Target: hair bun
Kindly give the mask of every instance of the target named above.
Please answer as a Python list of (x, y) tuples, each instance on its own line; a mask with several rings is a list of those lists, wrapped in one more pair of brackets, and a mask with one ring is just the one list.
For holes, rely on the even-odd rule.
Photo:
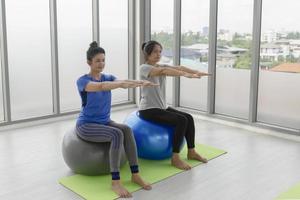
[(98, 43), (95, 41), (93, 41), (90, 45), (91, 48), (94, 48), (98, 47)]
[(148, 42), (144, 42), (142, 45), (142, 49), (143, 51), (145, 47)]

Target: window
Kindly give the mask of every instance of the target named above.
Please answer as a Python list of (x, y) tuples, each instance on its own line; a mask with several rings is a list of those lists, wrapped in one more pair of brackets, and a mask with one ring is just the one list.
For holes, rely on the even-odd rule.
[(89, 45), (92, 41), (92, 2), (83, 0), (66, 0), (57, 2), (58, 34), (58, 58), (59, 64), (60, 96), (60, 107), (62, 112), (73, 110), (78, 110), (81, 106), (81, 102), (79, 94), (78, 94), (76, 82), (79, 77), (89, 72), (89, 68), (86, 57), (86, 52), (89, 47)]
[(51, 69), (50, 29), (49, 8), (49, 1), (45, 0), (30, 0), (26, 1), (10, 0), (6, 2), (7, 35), (8, 51), (8, 59), (11, 101), (11, 108), (12, 120), (21, 119), (53, 114), (52, 92)]
[[(181, 46), (181, 55), (180, 62), (182, 66), (186, 66), (193, 69), (205, 72), (209, 71), (208, 70), (208, 52), (209, 26), (208, 28), (209, 20), (209, 0), (186, 0), (181, 2), (182, 3)], [(200, 79), (194, 79), (180, 78), (180, 106), (207, 111), (207, 77), (203, 77)]]
[(263, 0), (262, 19), (262, 24), (260, 58), (260, 64), (258, 96), (258, 106), (257, 119), (258, 121), (290, 128), (300, 129), (300, 92), (299, 88), (300, 82), (300, 28), (296, 25), (300, 16), (298, 9), (300, 5), (300, 2), (296, 0), (279, 1)]
[[(105, 49), (106, 53), (106, 59), (105, 72), (110, 73), (114, 75), (119, 79), (128, 79), (128, 50), (129, 52), (128, 45), (128, 0), (99, 0), (100, 18), (100, 45)], [(112, 91), (112, 102), (114, 103), (128, 101), (129, 99), (128, 93), (128, 89), (117, 89)]]
[(252, 36), (253, 6), (253, 0), (246, 0), (242, 1), (238, 0), (219, 0), (218, 5), (218, 22), (217, 37), (216, 84), (215, 107), (215, 112), (221, 114), (246, 119), (248, 118), (249, 103), (250, 85), (251, 52)]
[[(173, 14), (174, 0), (151, 0), (151, 40), (155, 40), (162, 44), (163, 48), (161, 59), (161, 64), (166, 64), (173, 65), (173, 48), (174, 50), (173, 43), (174, 39), (173, 28)], [(172, 104), (173, 78), (171, 77), (167, 77), (166, 82), (166, 99), (168, 104)]]
[[(0, 54), (0, 122), (3, 121), (4, 121), (4, 111), (3, 98), (3, 94), (2, 79), (2, 69), (1, 64), (2, 66), (1, 52)], [(1, 42), (0, 44), (0, 53), (1, 51)]]

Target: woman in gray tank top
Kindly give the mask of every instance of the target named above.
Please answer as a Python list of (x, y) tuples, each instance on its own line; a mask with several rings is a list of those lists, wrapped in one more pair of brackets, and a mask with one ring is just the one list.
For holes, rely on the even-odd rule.
[(158, 64), (161, 57), (162, 45), (156, 41), (148, 41), (142, 45), (142, 50), (145, 56), (145, 63), (140, 66), (140, 79), (150, 81), (159, 85), (155, 87), (141, 87), (141, 99), (139, 107), (139, 112), (141, 117), (147, 120), (166, 125), (170, 125), (175, 127), (174, 131), (173, 146), (173, 152), (171, 160), (172, 165), (180, 169), (188, 170), (192, 167), (182, 160), (179, 155), (181, 141), (185, 138), (187, 142), (188, 151), (187, 156), (188, 159), (197, 160), (201, 162), (207, 163), (207, 159), (203, 157), (195, 151), (195, 127), (193, 117), (189, 114), (166, 106), (166, 99), (165, 94), (166, 86), (165, 81), (167, 76), (183, 76), (189, 78), (199, 78), (210, 75), (206, 73), (194, 70), (181, 66), (171, 66)]

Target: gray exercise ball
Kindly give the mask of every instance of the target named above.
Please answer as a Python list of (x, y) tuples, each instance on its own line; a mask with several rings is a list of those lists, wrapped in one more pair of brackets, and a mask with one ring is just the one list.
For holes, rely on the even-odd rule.
[[(62, 151), (63, 157), (67, 165), (69, 166), (71, 170), (78, 174), (89, 175), (93, 176), (94, 175), (110, 174), (109, 153), (110, 143), (108, 142), (99, 143), (86, 141), (80, 138), (76, 133), (76, 129), (72, 129), (65, 134), (63, 140), (62, 147)], [(124, 165), (127, 161), (125, 153), (123, 146), (122, 145), (122, 149), (120, 167)]]

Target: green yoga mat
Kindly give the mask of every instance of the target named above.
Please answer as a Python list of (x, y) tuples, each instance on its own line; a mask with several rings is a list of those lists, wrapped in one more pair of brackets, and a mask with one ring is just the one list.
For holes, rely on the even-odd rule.
[(276, 200), (300, 200), (300, 183), (297, 184), (297, 185), (291, 188), (287, 191), (283, 193), (278, 197), (277, 196)]
[[(74, 176), (65, 177), (60, 179), (58, 182), (87, 200), (109, 200), (119, 198), (110, 188), (111, 184), (111, 175), (98, 176), (94, 176), (72, 175)], [(167, 178), (183, 171), (174, 167), (170, 165), (170, 159), (163, 160), (159, 161), (139, 159), (139, 163), (140, 173), (144, 180), (152, 184)], [(120, 173), (121, 179), (123, 184), (129, 192), (133, 192), (142, 188), (135, 184), (130, 181), (131, 177), (130, 169), (127, 163), (121, 170)], [(198, 152), (209, 160), (217, 157), (227, 152), (210, 146), (197, 144), (196, 148)], [(190, 165), (194, 167), (202, 163), (201, 162), (190, 160), (186, 160)], [(186, 158), (186, 149), (185, 147), (181, 154), (182, 158)]]

